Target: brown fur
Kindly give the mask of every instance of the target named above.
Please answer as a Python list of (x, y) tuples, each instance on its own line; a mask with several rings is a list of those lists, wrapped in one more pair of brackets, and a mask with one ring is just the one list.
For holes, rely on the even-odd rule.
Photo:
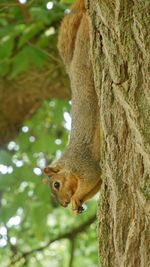
[[(90, 59), (89, 28), (84, 4), (84, 0), (78, 0), (73, 6), (70, 14), (66, 15), (61, 25), (58, 42), (59, 50), (67, 69), (70, 78), (72, 94), (72, 126), (69, 143), (63, 155), (60, 160), (51, 166), (45, 168), (45, 172), (50, 178), (50, 184), (53, 192), (60, 203), (65, 206), (71, 201), (72, 209), (76, 214), (82, 211), (82, 203), (92, 197), (99, 189), (101, 184), (99, 163), (100, 157), (100, 147), (99, 110), (97, 97), (94, 86), (94, 81), (92, 67)], [(53, 186), (56, 181), (60, 183), (60, 187), (58, 190)]]
[(80, 0), (79, 0), (72, 6), (70, 14), (66, 15), (61, 24), (60, 30), (58, 38), (58, 48), (61, 55), (66, 65), (67, 64), (72, 60), (74, 48), (75, 48), (75, 42), (77, 33), (83, 14), (85, 11), (84, 1)]

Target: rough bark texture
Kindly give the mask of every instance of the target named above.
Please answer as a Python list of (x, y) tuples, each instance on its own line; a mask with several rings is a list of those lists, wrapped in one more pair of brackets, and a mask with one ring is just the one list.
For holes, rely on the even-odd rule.
[(134, 1), (128, 0), (124, 1), (120, 0), (87, 0), (87, 5), (91, 30), (91, 36), (92, 56), (97, 93), (99, 98), (100, 110), (100, 114), (103, 136), (103, 148), (101, 154), (101, 165), (103, 172), (103, 184), (99, 206), (98, 219), (99, 246), (101, 266), (106, 267), (146, 267), (150, 266), (150, 232), (149, 225), (150, 219), (149, 215), (150, 209), (150, 91), (148, 87), (150, 84), (149, 64), (150, 60), (150, 1), (138, 0)]
[(70, 97), (69, 85), (67, 77), (64, 71), (62, 65), (57, 63), (57, 68), (56, 66), (56, 62), (51, 62), (44, 70), (40, 71), (36, 69), (29, 69), (27, 73), (19, 76), (15, 79), (11, 80), (7, 79), (0, 79), (0, 147), (4, 146), (7, 142), (15, 138), (20, 127), (23, 123), (25, 119), (29, 118), (39, 107), (45, 99), (50, 99), (54, 98), (61, 99), (69, 99)]

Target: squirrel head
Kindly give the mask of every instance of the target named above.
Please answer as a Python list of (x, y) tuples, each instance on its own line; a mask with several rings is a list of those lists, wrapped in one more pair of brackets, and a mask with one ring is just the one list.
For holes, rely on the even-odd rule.
[(49, 166), (45, 168), (44, 167), (44, 172), (49, 178), (49, 183), (51, 190), (53, 194), (56, 198), (59, 203), (64, 207), (67, 207), (70, 202), (72, 197), (75, 192), (76, 191), (78, 182), (76, 177), (68, 171), (64, 170), (62, 167), (58, 166)]

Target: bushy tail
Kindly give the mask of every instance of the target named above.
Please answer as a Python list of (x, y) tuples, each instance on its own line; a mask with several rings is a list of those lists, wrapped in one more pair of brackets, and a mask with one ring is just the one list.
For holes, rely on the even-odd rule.
[(73, 6), (72, 5), (71, 12), (67, 15), (65, 16), (61, 24), (58, 39), (58, 48), (61, 56), (65, 64), (66, 65), (67, 65), (71, 62), (73, 55), (75, 44), (76, 37), (78, 29), (82, 19), (83, 15), (85, 12), (85, 7), (84, 0), (77, 0)]

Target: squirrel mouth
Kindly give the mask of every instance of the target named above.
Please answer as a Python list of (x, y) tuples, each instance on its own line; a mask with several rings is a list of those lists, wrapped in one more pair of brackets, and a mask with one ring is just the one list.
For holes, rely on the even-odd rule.
[(62, 207), (67, 207), (68, 206), (70, 202), (66, 202), (60, 205), (64, 206)]

